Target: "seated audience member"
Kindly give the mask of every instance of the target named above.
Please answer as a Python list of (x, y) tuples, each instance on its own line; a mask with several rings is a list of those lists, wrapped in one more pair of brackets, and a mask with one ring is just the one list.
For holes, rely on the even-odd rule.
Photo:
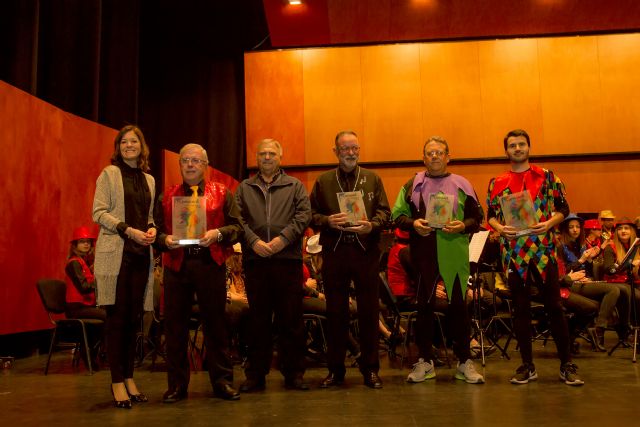
[(595, 258), (592, 259), (593, 280), (601, 281), (604, 273), (602, 267), (604, 250), (608, 243), (605, 243), (602, 238), (602, 230), (600, 222), (596, 219), (589, 219), (585, 221), (583, 226), (585, 238), (585, 245), (587, 249), (597, 248), (598, 252)]
[(225, 312), (228, 324), (228, 330), (231, 336), (237, 337), (237, 347), (238, 355), (242, 360), (246, 359), (247, 353), (247, 344), (248, 324), (249, 306), (245, 288), (244, 276), (242, 266), (242, 252), (240, 243), (233, 244), (234, 253), (225, 261), (227, 269), (227, 304), (225, 308)]
[(96, 237), (92, 231), (87, 227), (82, 226), (75, 229), (70, 244), (70, 249), (65, 269), (67, 286), (66, 289), (66, 315), (70, 318), (88, 318), (106, 320), (106, 314), (105, 310), (96, 307), (96, 298), (95, 294), (96, 284), (95, 278), (93, 272), (93, 266), (94, 246)]
[[(96, 282), (93, 271), (94, 249), (96, 237), (89, 227), (83, 226), (75, 229), (72, 236), (69, 253), (65, 269), (66, 277), (66, 318), (96, 319), (106, 321), (106, 311), (96, 306)], [(97, 350), (96, 346), (104, 331), (100, 330), (88, 330), (88, 336), (93, 366), (98, 367), (96, 360)]]
[(398, 305), (402, 310), (407, 308), (413, 302), (415, 306), (416, 289), (415, 276), (411, 263), (408, 242), (409, 244), (409, 232), (396, 228), (394, 232), (395, 238), (394, 243), (390, 249), (387, 262), (387, 281), (392, 292), (397, 299)]
[[(613, 238), (610, 244), (605, 248), (604, 255), (604, 263), (603, 268), (605, 272), (605, 280), (610, 283), (618, 284), (623, 292), (630, 300), (631, 294), (628, 284), (629, 268), (618, 268), (631, 245), (635, 240), (637, 236), (636, 230), (634, 224), (627, 218), (621, 218), (615, 225)], [(638, 250), (635, 255), (632, 261), (632, 278), (636, 286), (634, 290), (636, 308), (640, 308), (640, 291), (637, 287), (640, 282), (640, 278), (638, 274), (638, 269), (640, 265), (640, 250)], [(620, 320), (621, 324), (618, 332), (621, 339), (627, 338), (628, 332), (629, 317), (620, 314)]]
[(604, 249), (604, 242), (602, 236), (602, 227), (599, 221), (595, 219), (589, 219), (584, 222), (583, 228), (584, 230), (585, 244), (588, 249), (594, 247)]
[[(565, 306), (571, 311), (587, 320), (595, 309), (592, 300), (600, 302), (595, 321), (596, 348), (604, 352), (604, 333), (608, 320), (614, 312), (615, 308), (626, 317), (628, 310), (628, 301), (624, 296), (620, 297), (620, 288), (613, 284), (593, 281), (593, 260), (599, 256), (600, 252), (599, 246), (594, 246), (587, 248), (584, 232), (582, 228), (583, 220), (574, 214), (569, 214), (559, 226), (560, 234), (559, 263), (561, 267), (562, 283), (566, 285), (570, 293), (568, 294), (566, 289), (561, 292)], [(576, 294), (589, 299), (587, 300), (577, 298)]]
[(611, 210), (602, 210), (599, 214), (598, 218), (600, 222), (602, 230), (602, 237), (603, 243), (605, 243), (613, 238), (613, 234), (615, 221), (615, 216)]

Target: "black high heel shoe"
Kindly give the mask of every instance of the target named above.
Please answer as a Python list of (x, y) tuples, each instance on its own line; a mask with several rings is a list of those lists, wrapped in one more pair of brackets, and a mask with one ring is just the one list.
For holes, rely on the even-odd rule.
[(125, 383), (125, 388), (129, 397), (130, 401), (134, 403), (141, 403), (148, 402), (148, 398), (145, 394), (138, 392), (138, 394), (131, 394), (126, 386), (126, 381)]
[(113, 397), (114, 401), (114, 405), (116, 408), (125, 409), (132, 409), (132, 404), (130, 399), (122, 400), (124, 401), (119, 401), (115, 399), (115, 395), (112, 387), (110, 386), (111, 393)]
[(139, 394), (129, 394), (130, 401), (134, 403), (141, 403), (148, 402), (148, 398), (145, 394), (141, 393), (137, 393)]

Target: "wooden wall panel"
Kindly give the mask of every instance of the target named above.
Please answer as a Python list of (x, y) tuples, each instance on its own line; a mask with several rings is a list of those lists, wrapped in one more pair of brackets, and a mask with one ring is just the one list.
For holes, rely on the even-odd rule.
[(543, 138), (539, 139), (536, 145), (536, 153), (555, 154), (571, 151), (589, 153), (600, 151), (603, 134), (601, 91), (599, 77), (597, 43), (597, 37), (573, 37), (569, 38), (551, 38), (538, 40), (540, 93), (544, 131)]
[[(488, 155), (486, 145), (481, 143), (483, 131), (482, 114), (482, 100), (480, 88), (478, 53), (478, 43), (436, 43), (420, 45), (420, 73), (422, 92), (422, 125), (424, 133), (420, 143), (424, 143), (429, 136), (436, 135), (442, 136), (449, 142), (451, 152), (458, 157), (483, 157)], [(413, 152), (413, 158), (420, 158), (422, 144), (416, 144), (421, 147)]]
[(382, 160), (387, 161), (415, 158), (415, 146), (423, 140), (419, 66), (419, 44), (379, 46), (361, 48), (362, 62), (362, 80), (364, 128), (359, 142), (363, 148), (361, 156), (362, 161)]
[(247, 138), (247, 165), (256, 166), (256, 145), (262, 138), (274, 138), (280, 141), (287, 155), (283, 160), (283, 164), (301, 164), (305, 163), (304, 146), (304, 97), (302, 79), (302, 51), (290, 51), (255, 53), (250, 55), (245, 55), (245, 98)]
[(305, 163), (333, 163), (336, 159), (333, 151), (335, 136), (340, 130), (351, 129), (361, 135), (363, 128), (363, 102), (362, 98), (360, 50), (356, 48), (342, 48), (338, 49), (313, 49), (304, 51), (303, 62), (303, 69), (305, 139), (299, 142), (305, 145)]
[(603, 126), (603, 139), (597, 142), (597, 152), (605, 150), (609, 151), (637, 151), (640, 144), (640, 34), (627, 34), (612, 36), (601, 36), (597, 38), (598, 46), (600, 77)]
[(541, 139), (543, 127), (540, 100), (539, 75), (536, 38), (479, 42), (480, 86), (482, 101), (484, 131), (481, 136), (489, 156), (500, 156), (504, 154), (502, 142), (504, 135), (510, 130), (518, 128), (526, 129), (533, 140)]
[(255, 165), (253, 145), (266, 135), (282, 138), (286, 148), (285, 164), (321, 164), (334, 161), (330, 146), (336, 131), (351, 127), (359, 133), (363, 147), (362, 161), (412, 160), (419, 156), (418, 148), (430, 134), (440, 134), (451, 142), (459, 158), (503, 156), (502, 138), (509, 129), (525, 128), (536, 142), (532, 153), (541, 155), (573, 153), (635, 151), (640, 137), (640, 79), (635, 75), (640, 66), (640, 34), (399, 45), (255, 53), (247, 54), (247, 132), (249, 165)]
[[(423, 141), (431, 134), (440, 134), (450, 141), (453, 158), (504, 157), (502, 139), (509, 129), (524, 128), (531, 134), (533, 155), (637, 151), (640, 138), (640, 79), (636, 76), (640, 66), (640, 34), (598, 36), (376, 46), (302, 51), (302, 78), (291, 78), (290, 99), (280, 98), (270, 101), (304, 106), (304, 119), (291, 124), (303, 136), (304, 157), (298, 164), (334, 166), (336, 161), (331, 152), (333, 138), (338, 128), (353, 127), (361, 137), (363, 163), (420, 159)], [(638, 160), (599, 162), (589, 160), (575, 164), (559, 162), (549, 164), (567, 183), (573, 210), (586, 211), (610, 208), (633, 216), (640, 205), (637, 196)], [(453, 166), (452, 171), (464, 171), (479, 192), (485, 193), (489, 177), (508, 167), (493, 162), (489, 165)], [(390, 165), (378, 171), (384, 178), (390, 200), (394, 199), (398, 189), (414, 171)], [(248, 135), (251, 131), (252, 114), (269, 114), (283, 107), (276, 105), (255, 106), (247, 90)], [(247, 74), (254, 73), (254, 55), (282, 55), (282, 52), (247, 54)], [(300, 173), (309, 187), (320, 171), (314, 169)], [(286, 72), (296, 74), (300, 63), (290, 60), (293, 69)], [(289, 156), (285, 155), (286, 164), (296, 164)], [(264, 118), (257, 118), (258, 123), (271, 123)], [(261, 79), (266, 87), (272, 84), (266, 79)]]

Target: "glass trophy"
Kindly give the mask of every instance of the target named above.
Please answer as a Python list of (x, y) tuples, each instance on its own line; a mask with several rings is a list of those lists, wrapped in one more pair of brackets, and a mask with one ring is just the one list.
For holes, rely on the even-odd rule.
[(172, 202), (172, 233), (180, 245), (187, 245), (198, 244), (200, 239), (206, 232), (206, 209), (204, 197), (186, 197), (174, 196)]
[(352, 192), (343, 192), (337, 193), (337, 196), (341, 213), (347, 213), (347, 220), (346, 227), (354, 226), (358, 225), (357, 221), (367, 220), (367, 215), (361, 191), (354, 191)]
[(445, 227), (447, 223), (451, 221), (453, 217), (453, 210), (454, 196), (440, 192), (438, 193), (433, 193), (429, 195), (429, 199), (427, 205), (427, 210), (425, 218), (428, 222), (429, 227), (440, 229)]
[(505, 221), (505, 225), (514, 227), (517, 231), (516, 236), (521, 236), (531, 234), (532, 232), (530, 227), (538, 223), (530, 193), (527, 190), (507, 195), (500, 197), (499, 200)]

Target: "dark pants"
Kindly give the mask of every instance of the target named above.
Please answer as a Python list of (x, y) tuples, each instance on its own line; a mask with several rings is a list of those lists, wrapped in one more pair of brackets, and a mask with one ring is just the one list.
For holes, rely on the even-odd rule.
[(124, 252), (116, 286), (116, 297), (115, 304), (106, 306), (107, 318), (106, 330), (107, 340), (107, 353), (111, 371), (112, 383), (120, 383), (125, 379), (133, 377), (137, 333), (141, 327), (141, 317), (143, 312), (144, 294), (149, 275), (149, 254), (139, 255)]
[(631, 287), (626, 283), (608, 283), (617, 287), (620, 292), (620, 296), (618, 302), (622, 304), (622, 309), (618, 305), (619, 323), (618, 328), (621, 332), (626, 333), (630, 323), (634, 326), (638, 326), (638, 322), (640, 321), (640, 289), (634, 286), (634, 292), (635, 303), (631, 299)]
[(532, 260), (529, 265), (525, 282), (518, 273), (516, 267), (511, 263), (508, 277), (508, 285), (512, 295), (515, 313), (514, 324), (514, 332), (519, 345), (523, 363), (533, 363), (531, 335), (531, 286), (536, 284), (540, 291), (545, 310), (550, 319), (551, 327), (551, 333), (554, 339), (560, 360), (563, 365), (571, 360), (569, 349), (569, 335), (567, 323), (565, 318), (561, 301), (557, 265), (553, 259), (546, 265), (546, 278), (544, 282)]
[[(628, 299), (624, 295), (621, 297), (622, 290), (617, 286), (613, 284), (598, 282), (594, 283), (586, 282), (574, 282), (570, 288), (572, 293), (575, 293), (591, 300), (599, 301), (600, 303), (597, 309), (598, 315), (595, 321), (595, 326), (604, 328), (607, 327), (608, 320), (611, 316), (615, 308), (617, 307), (620, 318), (625, 320), (625, 325), (628, 318), (629, 308)], [(584, 309), (579, 310), (584, 313)]]
[(328, 339), (328, 369), (336, 375), (343, 375), (346, 371), (344, 362), (346, 353), (350, 322), (349, 305), (349, 296), (350, 284), (353, 279), (355, 287), (361, 356), (359, 363), (360, 370), (364, 373), (371, 372), (378, 372), (379, 368), (378, 343), (379, 339), (378, 331), (379, 309), (379, 280), (378, 272), (379, 252), (376, 247), (366, 252), (356, 243), (339, 243), (334, 251), (328, 248), (323, 250), (323, 275), (327, 305)]
[(178, 273), (165, 267), (164, 273), (165, 305), (165, 329), (169, 388), (187, 389), (190, 381), (190, 367), (187, 353), (189, 336), (189, 322), (195, 293), (199, 307), (210, 380), (214, 388), (218, 385), (231, 384), (233, 380), (233, 374), (231, 362), (227, 353), (228, 339), (226, 331), (225, 308), (226, 301), (225, 264), (221, 266), (214, 262), (208, 250), (203, 250), (199, 256), (185, 258)]
[[(427, 361), (433, 360), (434, 310), (436, 306), (435, 290), (440, 277), (437, 259), (435, 236), (423, 239), (411, 248), (412, 262), (419, 275), (417, 295), (416, 342), (420, 357)], [(447, 309), (447, 322), (453, 344), (453, 349), (456, 356), (461, 362), (465, 362), (470, 356), (469, 344), (470, 338), (470, 324), (468, 310), (458, 277), (457, 277), (454, 282), (453, 291)]]
[(278, 352), (281, 372), (286, 379), (293, 379), (304, 374), (304, 358), (306, 346), (302, 313), (303, 283), (302, 260), (268, 259), (249, 260), (244, 263), (247, 296), (249, 301), (249, 312), (251, 332), (249, 339), (249, 359), (245, 374), (247, 378), (260, 379), (267, 375), (270, 369), (273, 351), (272, 346), (272, 319), (275, 324), (278, 340)]

